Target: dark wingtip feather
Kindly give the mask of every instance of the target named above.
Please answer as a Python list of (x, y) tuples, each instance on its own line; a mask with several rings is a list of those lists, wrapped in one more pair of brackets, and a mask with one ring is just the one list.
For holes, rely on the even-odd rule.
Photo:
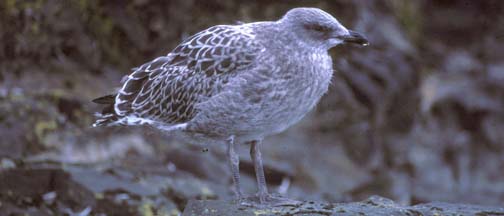
[(97, 114), (98, 119), (96, 121), (93, 125), (93, 127), (102, 126), (112, 125), (113, 124), (119, 119), (115, 112), (114, 107), (115, 99), (116, 95), (106, 95), (93, 100), (91, 101), (98, 104), (107, 105), (103, 108), (102, 112)]
[(105, 95), (107, 96), (103, 96), (92, 100), (92, 102), (99, 104), (114, 104), (115, 99), (116, 95)]

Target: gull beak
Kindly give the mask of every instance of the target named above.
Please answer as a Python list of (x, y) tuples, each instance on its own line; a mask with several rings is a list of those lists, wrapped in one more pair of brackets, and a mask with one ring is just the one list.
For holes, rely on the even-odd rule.
[(346, 43), (354, 43), (358, 44), (362, 46), (366, 46), (369, 45), (369, 42), (365, 36), (357, 32), (350, 30), (349, 29), (349, 34), (338, 37)]

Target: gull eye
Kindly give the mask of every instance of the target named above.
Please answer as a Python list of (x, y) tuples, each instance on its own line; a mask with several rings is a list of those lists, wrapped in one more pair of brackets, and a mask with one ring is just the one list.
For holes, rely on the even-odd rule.
[(305, 28), (319, 32), (329, 32), (330, 30), (331, 29), (327, 26), (322, 25), (318, 24), (313, 24), (309, 25), (305, 25)]

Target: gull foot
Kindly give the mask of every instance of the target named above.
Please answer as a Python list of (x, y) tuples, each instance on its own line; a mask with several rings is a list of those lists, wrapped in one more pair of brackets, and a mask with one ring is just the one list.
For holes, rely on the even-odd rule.
[(275, 207), (282, 207), (289, 206), (296, 207), (301, 206), (303, 202), (296, 200), (290, 199), (282, 196), (278, 194), (256, 194), (256, 195), (244, 198), (239, 199), (238, 202), (241, 205), (248, 207), (262, 208)]

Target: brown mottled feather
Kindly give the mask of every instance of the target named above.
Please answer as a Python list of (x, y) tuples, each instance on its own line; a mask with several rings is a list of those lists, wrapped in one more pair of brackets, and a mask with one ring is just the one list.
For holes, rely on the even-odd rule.
[(137, 68), (127, 79), (115, 98), (114, 109), (114, 116), (119, 118), (132, 116), (172, 124), (186, 122), (194, 117), (197, 112), (194, 105), (216, 94), (223, 84), (239, 70), (244, 69), (252, 64), (257, 54), (263, 49), (261, 45), (255, 43), (251, 34), (241, 27), (237, 26), (226, 26), (222, 25), (212, 27), (187, 39), (166, 56), (160, 57)]

